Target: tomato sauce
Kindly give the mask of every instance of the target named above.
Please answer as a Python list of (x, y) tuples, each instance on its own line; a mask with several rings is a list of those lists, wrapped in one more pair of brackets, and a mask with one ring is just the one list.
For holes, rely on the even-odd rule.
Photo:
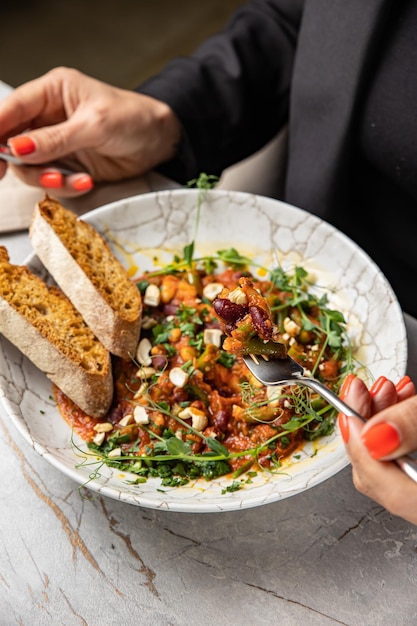
[[(105, 419), (95, 419), (85, 414), (58, 389), (54, 389), (56, 402), (63, 417), (80, 437), (91, 444), (107, 458), (134, 458), (144, 458), (151, 463), (155, 457), (160, 462), (164, 452), (171, 460), (175, 439), (182, 446), (179, 458), (196, 456), (200, 462), (207, 453), (213, 454), (213, 441), (221, 444), (230, 472), (246, 466), (257, 469), (278, 467), (282, 459), (291, 454), (312, 436), (324, 418), (334, 422), (334, 411), (308, 390), (288, 387), (279, 390), (279, 395), (264, 387), (253, 377), (238, 354), (232, 355), (223, 349), (224, 330), (213, 308), (213, 293), (224, 288), (230, 291), (237, 287), (242, 276), (250, 276), (259, 306), (265, 297), (273, 319), (275, 337), (293, 357), (335, 391), (339, 386), (344, 352), (330, 347), (325, 330), (320, 326), (320, 316), (323, 312), (316, 300), (307, 294), (301, 309), (299, 294), (282, 287), (269, 280), (257, 281), (248, 271), (231, 267), (219, 274), (210, 274), (193, 266), (193, 271), (143, 275), (137, 282), (144, 298), (143, 325), (138, 355), (129, 362), (114, 357), (114, 396), (111, 408)], [(158, 302), (146, 299), (149, 285), (157, 287), (159, 294)], [(148, 350), (143, 356), (144, 345)]]

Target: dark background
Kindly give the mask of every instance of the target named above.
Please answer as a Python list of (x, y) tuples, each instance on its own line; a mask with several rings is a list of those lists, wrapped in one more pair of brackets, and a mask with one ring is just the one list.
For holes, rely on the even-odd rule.
[(66, 1), (52, 0), (0, 0), (1, 33), (0, 38), (0, 79), (14, 87), (40, 75), (58, 65), (66, 65), (78, 68), (86, 73), (121, 87), (132, 88), (157, 71), (174, 56), (190, 53), (205, 38), (221, 29), (237, 6), (243, 4), (243, 0), (70, 0)]

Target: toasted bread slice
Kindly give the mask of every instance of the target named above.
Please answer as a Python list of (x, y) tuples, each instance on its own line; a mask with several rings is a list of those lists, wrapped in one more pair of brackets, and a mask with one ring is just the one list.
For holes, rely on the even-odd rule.
[(86, 322), (102, 343), (111, 353), (125, 359), (134, 357), (139, 339), (142, 309), (141, 295), (135, 284), (130, 279), (126, 270), (116, 258), (105, 240), (90, 224), (77, 218), (75, 214), (62, 206), (57, 200), (47, 196), (36, 206), (29, 232), (33, 247), (41, 261), (61, 288), (81, 314)]
[(81, 409), (91, 416), (104, 417), (108, 411), (113, 397), (113, 380), (110, 354), (99, 341), (84, 321), (81, 315), (59, 288), (53, 286), (49, 287), (26, 267), (10, 264), (7, 249), (0, 246), (0, 332), (24, 354)]

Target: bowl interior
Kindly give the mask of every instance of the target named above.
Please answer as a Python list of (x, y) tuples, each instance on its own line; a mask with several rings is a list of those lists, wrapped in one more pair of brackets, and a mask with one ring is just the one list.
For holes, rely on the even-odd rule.
[[(402, 313), (393, 291), (381, 271), (357, 245), (330, 225), (305, 211), (269, 198), (239, 192), (209, 191), (201, 202), (201, 191), (179, 189), (146, 194), (118, 201), (95, 210), (85, 216), (107, 239), (116, 255), (133, 275), (167, 262), (193, 240), (197, 254), (201, 255), (232, 247), (264, 266), (273, 267), (279, 263), (286, 269), (300, 264), (314, 275), (317, 283), (329, 289), (329, 303), (345, 314), (356, 357), (363, 365), (361, 376), (374, 378), (382, 374), (397, 381), (405, 373), (407, 358), (406, 332)], [(298, 494), (332, 476), (349, 463), (338, 431), (312, 445), (308, 444), (278, 475), (263, 471), (248, 485), (234, 493), (221, 493), (230, 480), (224, 477), (208, 482), (203, 479), (182, 487), (159, 489), (160, 481), (154, 478), (141, 485), (129, 484), (129, 476), (105, 467), (92, 466), (86, 463), (85, 445), (75, 437), (60, 416), (51, 396), (50, 381), (1, 336), (0, 369), (0, 397), (9, 417), (27, 442), (50, 463), (77, 482), (101, 494), (139, 506), (187, 512), (207, 512), (228, 511), (257, 506)], [(47, 274), (35, 254), (25, 262), (36, 272), (48, 279)]]

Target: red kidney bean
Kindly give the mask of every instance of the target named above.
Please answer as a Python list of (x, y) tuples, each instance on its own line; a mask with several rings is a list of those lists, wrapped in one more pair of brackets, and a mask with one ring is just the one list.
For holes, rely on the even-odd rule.
[(153, 356), (152, 357), (152, 367), (153, 367), (158, 370), (161, 370), (165, 368), (167, 364), (168, 360), (166, 356), (162, 355), (155, 355)]
[(224, 433), (227, 431), (228, 421), (229, 423), (229, 417), (228, 412), (224, 409), (220, 409), (220, 410), (216, 412), (213, 416), (212, 421), (214, 426), (219, 430)]
[(119, 422), (124, 416), (124, 412), (122, 407), (120, 406), (116, 406), (118, 407), (113, 408), (108, 416), (108, 421), (110, 421), (113, 425)]
[(215, 311), (218, 316), (227, 322), (234, 323), (245, 316), (248, 312), (248, 307), (232, 302), (228, 299), (224, 298), (218, 298), (214, 300), (213, 305)]
[(179, 307), (179, 305), (177, 304), (169, 303), (163, 306), (163, 313), (165, 316), (174, 315), (176, 314)]
[(231, 336), (232, 332), (232, 331), (236, 329), (236, 324), (230, 323), (226, 323), (224, 326), (224, 333), (227, 335)]
[(251, 318), (256, 330), (262, 339), (270, 339), (272, 336), (272, 325), (267, 313), (257, 305), (251, 305), (250, 310)]
[(187, 391), (182, 388), (174, 388), (172, 394), (173, 400), (177, 403), (179, 403), (187, 401), (188, 397)]

